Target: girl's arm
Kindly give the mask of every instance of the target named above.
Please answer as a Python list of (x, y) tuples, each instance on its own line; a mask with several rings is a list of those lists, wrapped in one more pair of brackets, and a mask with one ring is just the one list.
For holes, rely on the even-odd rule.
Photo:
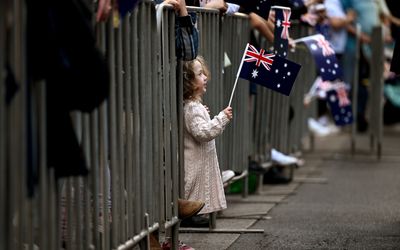
[(227, 114), (222, 110), (217, 116), (210, 120), (206, 116), (206, 112), (205, 108), (199, 105), (190, 105), (185, 112), (184, 116), (186, 129), (197, 141), (201, 142), (205, 142), (210, 141), (214, 139), (223, 132), (225, 127), (229, 121)]

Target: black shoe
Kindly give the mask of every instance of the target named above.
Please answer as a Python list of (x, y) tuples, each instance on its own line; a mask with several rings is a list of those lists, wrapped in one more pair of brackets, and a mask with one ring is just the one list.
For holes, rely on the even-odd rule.
[(291, 182), (291, 178), (286, 176), (285, 175), (282, 168), (280, 168), (273, 166), (265, 175), (264, 173), (263, 184), (286, 184), (290, 182)]
[(359, 117), (361, 116), (357, 117), (357, 131), (361, 133), (366, 132), (368, 128), (368, 124), (369, 125), (367, 121), (364, 117)]
[(201, 216), (195, 216), (188, 218), (181, 221), (180, 226), (181, 227), (185, 227), (202, 228), (208, 228), (209, 226), (209, 219), (205, 217)]

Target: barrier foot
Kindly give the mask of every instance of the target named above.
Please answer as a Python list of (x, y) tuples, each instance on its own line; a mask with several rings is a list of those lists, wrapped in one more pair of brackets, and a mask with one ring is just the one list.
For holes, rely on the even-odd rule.
[(382, 145), (380, 141), (377, 146), (377, 156), (380, 161), (382, 154)]
[(186, 228), (182, 229), (182, 228), (178, 231), (181, 233), (237, 233), (241, 234), (250, 233), (264, 233), (264, 229), (248, 229), (244, 228), (232, 229), (221, 228), (217, 229), (201, 228)]
[(356, 144), (354, 138), (351, 142), (351, 153), (353, 157), (355, 154)]

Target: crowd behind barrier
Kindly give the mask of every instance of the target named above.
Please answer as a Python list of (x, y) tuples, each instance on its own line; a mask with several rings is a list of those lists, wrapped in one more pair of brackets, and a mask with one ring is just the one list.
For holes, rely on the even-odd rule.
[[(24, 2), (2, 1), (0, 5), (0, 32), (8, 35), (0, 37), (0, 61), (2, 66), (9, 61), (19, 87), (10, 102), (6, 104), (5, 70), (0, 70), (0, 202), (0, 249), (23, 249), (36, 246), (42, 249), (59, 249), (61, 245), (68, 249), (128, 249), (136, 245), (145, 248), (149, 246), (149, 233), (172, 229), (172, 238), (176, 245), (178, 234), (177, 199), (183, 195), (183, 137), (181, 64), (175, 58), (175, 14), (171, 7), (160, 8), (157, 15), (153, 2), (144, 1), (115, 28), (112, 21), (97, 26), (98, 44), (106, 55), (111, 75), (110, 96), (100, 107), (90, 114), (73, 113), (74, 126), (90, 169), (89, 176), (55, 179), (53, 170), (46, 165), (46, 123), (45, 84), (42, 80), (28, 85), (26, 80)], [(315, 78), (315, 65), (309, 52), (301, 45), (289, 53), (289, 59), (301, 64), (302, 68), (289, 98), (258, 86), (255, 94), (250, 94), (249, 82), (240, 79), (232, 103), (234, 114), (232, 123), (217, 141), (217, 149), (222, 170), (230, 169), (242, 175), (246, 188), (250, 161), (254, 161), (261, 165), (271, 161), (269, 153), (273, 147), (287, 154), (302, 152), (302, 140), (308, 133), (306, 121), (315, 108), (304, 109), (303, 98)], [(212, 114), (224, 107), (228, 102), (244, 48), (249, 39), (250, 28), (246, 15), (220, 16), (219, 11), (194, 7), (190, 7), (198, 16), (197, 26), (200, 33), (200, 44), (199, 53), (208, 61), (211, 72), (211, 76), (204, 102), (209, 106)], [(381, 116), (381, 85), (376, 84), (373, 91), (371, 116)], [(299, 24), (292, 24), (291, 37), (296, 38), (311, 34), (311, 30)], [(373, 136), (377, 137), (379, 150), (381, 146), (382, 122), (378, 121), (372, 126)], [(380, 83), (381, 68), (379, 63), (372, 79)], [(38, 183), (30, 197), (32, 189), (32, 175), (36, 175)], [(260, 39), (261, 47), (267, 48), (271, 45)], [(224, 66), (225, 54), (230, 60), (231, 65)], [(382, 44), (378, 41), (372, 45), (381, 48)], [(289, 119), (291, 107), (293, 112), (293, 119)], [(11, 46), (8, 55), (4, 52)], [(244, 197), (249, 192), (244, 188)]]

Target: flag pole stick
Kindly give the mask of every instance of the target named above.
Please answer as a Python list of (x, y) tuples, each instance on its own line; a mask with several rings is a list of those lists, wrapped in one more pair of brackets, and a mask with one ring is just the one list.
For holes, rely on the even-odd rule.
[(304, 37), (298, 39), (292, 40), (292, 43), (295, 43), (304, 42), (308, 40), (313, 39), (315, 37), (321, 36), (318, 34), (316, 35), (315, 35)]
[(238, 76), (236, 76), (236, 77), (233, 89), (232, 90), (228, 106), (229, 108), (231, 105), (231, 104), (233, 97), (237, 84), (238, 80)]
[(228, 106), (229, 108), (231, 105), (231, 104), (233, 97), (237, 84), (239, 76), (243, 63), (243, 61), (245, 57), (247, 49), (248, 49), (249, 43), (247, 43), (247, 44), (244, 51), (240, 65), (237, 73), (235, 81), (231, 94)]

